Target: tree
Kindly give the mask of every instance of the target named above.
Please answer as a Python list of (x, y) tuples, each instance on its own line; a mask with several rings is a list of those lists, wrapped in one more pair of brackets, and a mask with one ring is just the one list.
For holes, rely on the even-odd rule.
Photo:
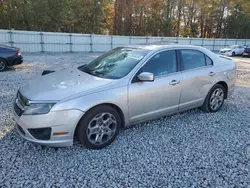
[(215, 37), (220, 38), (224, 37), (235, 38), (247, 38), (250, 34), (250, 0), (237, 0), (233, 1), (229, 0), (3, 0), (0, 4), (0, 25), (2, 29), (12, 29), (67, 32), (88, 33), (104, 34), (150, 36), (173, 36), (177, 37), (181, 36), (188, 37)]

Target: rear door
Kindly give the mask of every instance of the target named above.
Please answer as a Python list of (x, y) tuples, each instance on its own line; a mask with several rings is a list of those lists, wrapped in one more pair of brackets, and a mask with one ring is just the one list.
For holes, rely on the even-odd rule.
[(206, 55), (203, 53), (197, 50), (185, 49), (179, 50), (179, 52), (181, 58), (182, 72), (183, 81), (182, 82), (182, 88), (180, 100), (179, 109), (182, 110), (198, 107), (202, 105), (205, 98), (207, 94), (210, 89), (214, 84), (215, 76), (216, 74), (216, 70), (214, 68), (212, 60)]

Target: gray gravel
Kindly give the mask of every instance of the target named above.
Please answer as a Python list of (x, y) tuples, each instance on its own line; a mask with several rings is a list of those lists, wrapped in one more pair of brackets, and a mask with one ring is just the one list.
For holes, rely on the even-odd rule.
[(25, 54), (25, 63), (10, 70), (0, 74), (0, 177), (0, 187), (227, 187), (250, 187), (250, 105), (250, 87), (237, 86), (233, 95), (218, 113), (206, 114), (197, 109), (141, 124), (121, 132), (116, 141), (109, 147), (99, 151), (87, 150), (76, 143), (73, 147), (56, 149), (43, 147), (31, 143), (22, 139), (13, 129), (15, 124), (12, 118), (11, 108), (16, 91), (21, 82), (32, 79), (40, 75), (43, 69), (60, 69), (75, 66), (92, 59), (97, 54)]
[(237, 61), (237, 69), (238, 83), (246, 85), (250, 85), (250, 58), (234, 57), (233, 59)]

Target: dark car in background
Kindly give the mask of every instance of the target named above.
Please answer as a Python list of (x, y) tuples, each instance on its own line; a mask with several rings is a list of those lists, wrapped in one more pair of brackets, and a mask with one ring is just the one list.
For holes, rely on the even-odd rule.
[(248, 44), (247, 46), (246, 44), (245, 49), (242, 55), (244, 57), (250, 57), (250, 46)]
[(21, 50), (19, 48), (11, 47), (4, 45), (0, 44), (0, 72), (5, 70), (7, 67), (17, 65), (22, 63), (23, 62), (23, 58), (21, 54)]

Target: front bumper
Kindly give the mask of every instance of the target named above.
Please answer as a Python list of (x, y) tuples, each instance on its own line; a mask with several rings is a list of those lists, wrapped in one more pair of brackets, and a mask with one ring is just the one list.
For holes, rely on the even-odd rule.
[[(53, 147), (63, 147), (72, 146), (73, 144), (74, 135), (75, 129), (80, 119), (84, 113), (82, 111), (76, 110), (66, 110), (54, 112), (49, 112), (48, 114), (40, 115), (21, 115), (19, 118), (14, 109), (14, 119), (17, 124), (16, 127), (17, 132), (25, 139), (34, 143), (48, 146)], [(43, 140), (37, 139), (33, 136), (29, 130), (30, 129), (47, 128), (51, 128), (51, 134), (49, 140)], [(54, 135), (52, 134), (57, 133), (60, 132), (67, 132), (67, 134), (63, 135)]]
[(220, 55), (228, 56), (232, 56), (232, 52), (231, 51), (229, 52), (219, 52)]

